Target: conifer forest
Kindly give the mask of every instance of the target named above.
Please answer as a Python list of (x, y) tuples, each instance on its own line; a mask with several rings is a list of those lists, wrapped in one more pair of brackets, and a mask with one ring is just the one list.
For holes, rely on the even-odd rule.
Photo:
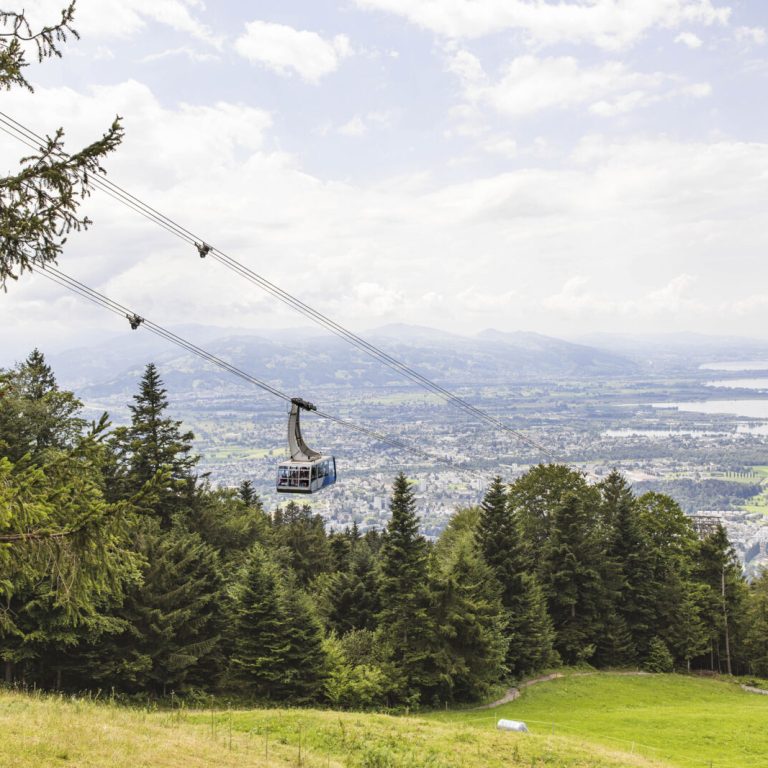
[(252, 702), (325, 705), (353, 709), (409, 709), (480, 700), (500, 685), (562, 664), (655, 671), (700, 670), (768, 676), (768, 575), (747, 584), (723, 527), (699, 536), (673, 498), (657, 493), (636, 494), (618, 471), (597, 483), (561, 464), (538, 465), (510, 484), (497, 476), (478, 507), (458, 509), (437, 541), (423, 537), (410, 480), (403, 474), (393, 476), (386, 529), (329, 531), (308, 505), (291, 501), (266, 510), (245, 477), (237, 489), (215, 488), (198, 469), (190, 431), (168, 415), (169, 399), (156, 366), (147, 365), (130, 405), (130, 425), (112, 428), (108, 416), (87, 424), (76, 393), (61, 390), (43, 355), (37, 349), (16, 367), (0, 371), (0, 654), (4, 682), (48, 690), (108, 692), (131, 699), (224, 696)]

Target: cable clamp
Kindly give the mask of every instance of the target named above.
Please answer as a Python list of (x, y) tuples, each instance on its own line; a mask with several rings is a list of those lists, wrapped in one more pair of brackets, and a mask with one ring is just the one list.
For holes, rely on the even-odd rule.
[(144, 318), (143, 318), (136, 314), (126, 314), (126, 318), (129, 322), (131, 329), (134, 330), (138, 329), (140, 325), (144, 322)]
[(200, 243), (195, 243), (195, 247), (197, 248), (200, 258), (205, 258), (208, 253), (212, 250), (211, 246), (204, 242)]

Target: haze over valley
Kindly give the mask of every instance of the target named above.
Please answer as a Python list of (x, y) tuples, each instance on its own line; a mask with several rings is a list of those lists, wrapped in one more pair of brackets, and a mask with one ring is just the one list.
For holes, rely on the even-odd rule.
[[(604, 334), (572, 342), (533, 333), (488, 330), (469, 337), (401, 323), (367, 331), (364, 336), (392, 355), (541, 444), (551, 456), (474, 419), (337, 338), (311, 328), (276, 331), (184, 326), (173, 330), (234, 365), (291, 394), (311, 400), (325, 410), (427, 451), (436, 458), (430, 462), (310, 415), (302, 422), (309, 445), (336, 455), (342, 482), (311, 502), (334, 529), (356, 522), (363, 529), (384, 526), (388, 513), (387, 493), (393, 474), (402, 469), (416, 481), (424, 531), (436, 537), (457, 506), (478, 503), (495, 472), (512, 481), (532, 464), (556, 459), (577, 466), (597, 480), (616, 467), (626, 474), (638, 491), (659, 490), (674, 496), (688, 513), (713, 512), (721, 516), (750, 574), (765, 561), (768, 532), (763, 515), (768, 509), (768, 361), (768, 343), (753, 339), (679, 335), (632, 337)], [(90, 419), (107, 409), (115, 425), (129, 421), (128, 405), (147, 360), (155, 361), (168, 388), (174, 416), (193, 430), (202, 459), (200, 467), (215, 485), (234, 486), (250, 478), (269, 509), (281, 501), (274, 491), (275, 466), (286, 454), (286, 407), (259, 390), (150, 334), (126, 332), (96, 346), (62, 351), (49, 358), (63, 386), (73, 388), (84, 401)]]

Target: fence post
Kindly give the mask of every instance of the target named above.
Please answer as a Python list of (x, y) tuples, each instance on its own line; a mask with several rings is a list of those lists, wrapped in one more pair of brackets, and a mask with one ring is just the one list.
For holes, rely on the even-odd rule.
[(298, 765), (301, 766), (302, 764), (302, 725), (299, 721), (299, 728), (298, 751)]

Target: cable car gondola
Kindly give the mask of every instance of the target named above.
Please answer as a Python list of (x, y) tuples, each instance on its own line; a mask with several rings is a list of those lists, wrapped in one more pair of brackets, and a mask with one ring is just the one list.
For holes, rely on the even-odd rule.
[(307, 447), (301, 435), (300, 426), (300, 413), (302, 409), (310, 411), (316, 410), (316, 406), (300, 398), (292, 398), (288, 426), (288, 441), (291, 460), (280, 463), (278, 467), (276, 491), (280, 493), (296, 493), (311, 494), (336, 482), (336, 465), (334, 456), (325, 456)]

